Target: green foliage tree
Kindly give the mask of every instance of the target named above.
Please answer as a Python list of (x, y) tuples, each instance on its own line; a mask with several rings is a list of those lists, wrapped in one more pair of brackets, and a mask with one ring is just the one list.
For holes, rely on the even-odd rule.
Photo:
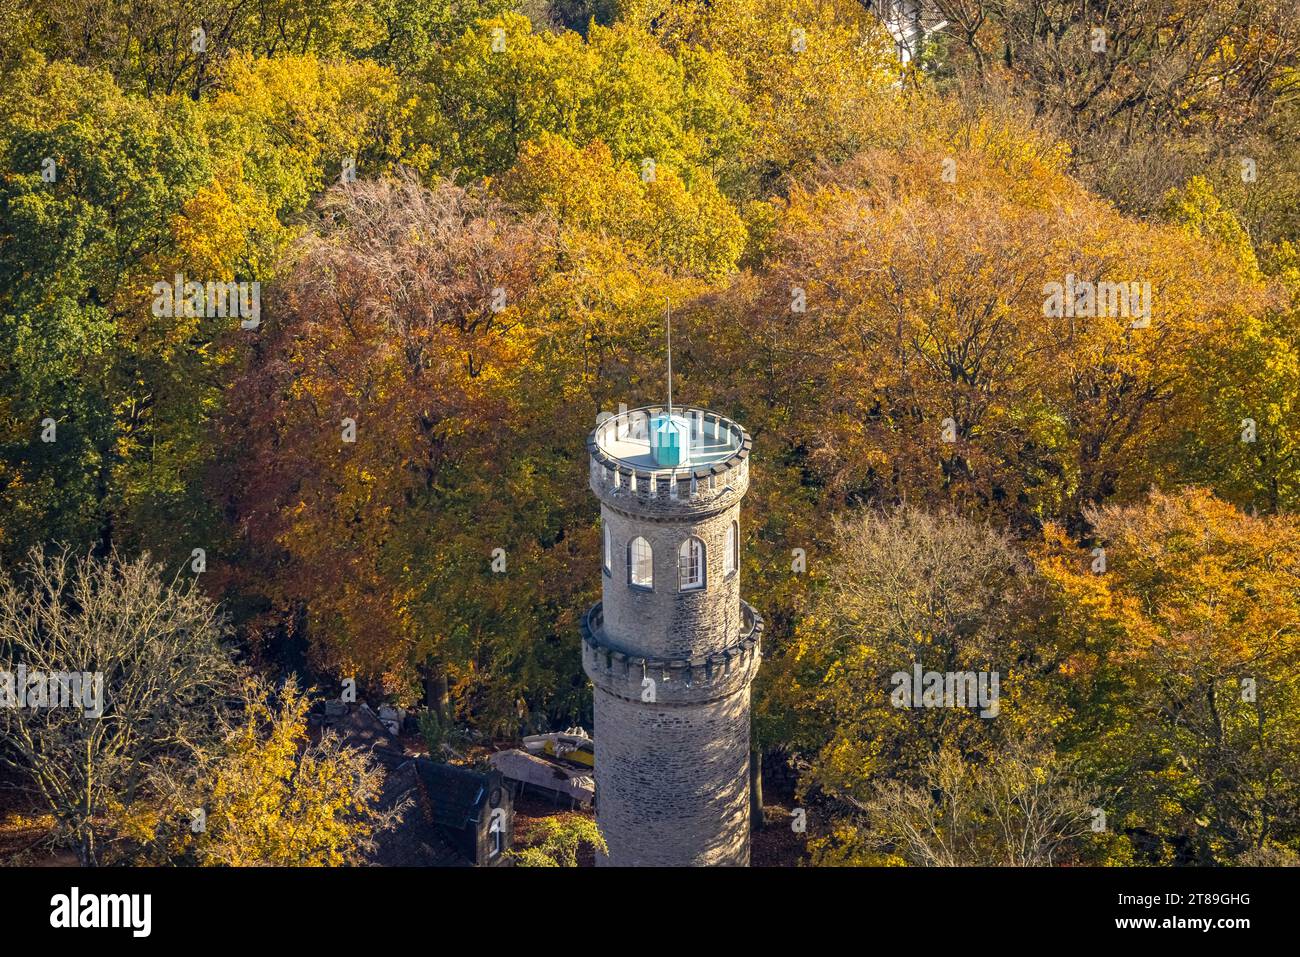
[(517, 866), (532, 867), (578, 867), (577, 855), (584, 846), (597, 853), (608, 853), (608, 848), (595, 821), (589, 817), (573, 813), (544, 818), (533, 823), (529, 832), (527, 845), (510, 853)]
[[(33, 544), (54, 540), (107, 545), (115, 540), (117, 520), (132, 493), (122, 486), (122, 473), (144, 456), (174, 476), (191, 454), (194, 426), (211, 394), (200, 370), (207, 357), (179, 345), (214, 335), (211, 328), (164, 328), (149, 315), (149, 286), (171, 273), (174, 236), (170, 223), (212, 171), (203, 146), (192, 135), (198, 112), (185, 102), (152, 102), (124, 96), (105, 75), (30, 57), (5, 87), (0, 149), (7, 174), (0, 186), (0, 205), (5, 209), (0, 237), (0, 374), (3, 409), (0, 461), (4, 554), (13, 560)], [(143, 496), (177, 490), (165, 474), (155, 474), (159, 485), (139, 490)]]
[(576, 33), (533, 33), (528, 19), (513, 13), (482, 21), (439, 50), (420, 77), (423, 82), (413, 119), (415, 140), (430, 148), (432, 169), (469, 176), (500, 173), (514, 164), (524, 144), (548, 132), (561, 136), (580, 148), (597, 139), (607, 145), (615, 161), (642, 164), (648, 160), (671, 169), (712, 168), (736, 141), (733, 128), (745, 109), (729, 92), (725, 62), (701, 53), (672, 57), (646, 31), (622, 25), (594, 28), (585, 39)]

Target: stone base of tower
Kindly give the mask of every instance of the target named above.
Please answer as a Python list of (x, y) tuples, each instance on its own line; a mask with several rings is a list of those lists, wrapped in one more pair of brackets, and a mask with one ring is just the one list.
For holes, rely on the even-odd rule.
[(749, 750), (750, 708), (748, 684), (735, 693), (713, 702), (659, 705), (629, 700), (597, 687), (594, 696), (597, 821), (610, 853), (597, 864), (608, 866), (748, 866), (750, 855)]

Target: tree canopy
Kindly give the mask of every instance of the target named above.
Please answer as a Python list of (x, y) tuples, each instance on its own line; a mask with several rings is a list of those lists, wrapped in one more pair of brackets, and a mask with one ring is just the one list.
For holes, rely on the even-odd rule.
[[(591, 699), (578, 654), (578, 623), (599, 590), (599, 510), (587, 487), (585, 440), (599, 413), (663, 397), (665, 312), (674, 315), (674, 394), (743, 422), (755, 439), (740, 553), (746, 596), (768, 622), (754, 706), (756, 747), (789, 757), (815, 821), (817, 863), (994, 863), (1013, 853), (986, 833), (1013, 820), (1039, 836), (1019, 863), (1249, 863), (1300, 854), (1297, 528), (1300, 385), (1300, 25), (1282, 0), (1063, 2), (933, 2), (943, 25), (905, 63), (872, 5), (845, 0), (131, 2), (0, 0), (0, 571), (0, 652), (30, 638), (41, 595), (78, 630), (102, 602), (120, 608), (123, 649), (157, 638), (138, 608), (185, 608), (195, 644), (172, 653), (214, 655), (224, 628), (251, 672), (332, 690), (351, 678), (373, 697), (438, 709), (438, 728), (466, 727), (486, 741), (591, 721)], [(381, 825), (350, 798), (379, 786), (362, 762), (331, 748), (302, 753), (303, 691), (250, 703), (261, 717), (206, 753), (207, 796), (224, 808), (208, 838), (163, 855), (222, 862), (342, 862)], [(999, 715), (891, 706), (891, 675), (930, 667), (1001, 675)], [(332, 781), (309, 800), (319, 845), (279, 842), (302, 761)], [(54, 779), (39, 781), (64, 828), (93, 857), (100, 797), (73, 813)], [(525, 857), (565, 864), (599, 836), (558, 824)], [(251, 836), (229, 781), (277, 796), (261, 837)], [(141, 556), (198, 579), (174, 593)], [(29, 727), (28, 764), (48, 745)], [(974, 793), (988, 813), (953, 810)], [(1105, 829), (1078, 824), (1100, 809)], [(168, 834), (156, 819), (133, 833)]]

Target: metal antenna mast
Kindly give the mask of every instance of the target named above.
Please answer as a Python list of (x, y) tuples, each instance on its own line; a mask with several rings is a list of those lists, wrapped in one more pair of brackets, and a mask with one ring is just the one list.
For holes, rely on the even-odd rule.
[(671, 423), (673, 413), (672, 388), (672, 368), (671, 345), (671, 304), (670, 299), (666, 297), (667, 352), (667, 370), (668, 418)]

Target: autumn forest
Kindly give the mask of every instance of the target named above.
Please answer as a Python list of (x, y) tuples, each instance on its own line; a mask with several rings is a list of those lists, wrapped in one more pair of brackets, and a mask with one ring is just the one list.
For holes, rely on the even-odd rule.
[[(84, 863), (351, 863), (390, 820), (371, 808), (383, 776), (357, 753), (305, 732), (312, 702), (352, 681), (361, 697), (427, 714), (421, 733), (464, 750), (592, 722), (592, 691), (579, 658), (579, 620), (600, 596), (601, 511), (588, 486), (587, 438), (600, 414), (664, 401), (666, 312), (671, 309), (675, 397), (742, 422), (754, 439), (739, 558), (745, 599), (764, 614), (763, 666), (753, 687), (752, 749), (768, 780), (768, 827), (788, 831), (791, 808), (808, 818), (789, 863), (816, 865), (1300, 865), (1300, 21), (1293, 0), (934, 0), (907, 33), (863, 0), (0, 0), (0, 665), (103, 671), (111, 723), (99, 731), (72, 717), (0, 707), (1, 817)], [(968, 708), (891, 707), (891, 675), (917, 667), (1000, 676), (996, 717)], [(310, 845), (284, 835), (305, 817)], [(180, 810), (208, 808), (202, 832)]]

